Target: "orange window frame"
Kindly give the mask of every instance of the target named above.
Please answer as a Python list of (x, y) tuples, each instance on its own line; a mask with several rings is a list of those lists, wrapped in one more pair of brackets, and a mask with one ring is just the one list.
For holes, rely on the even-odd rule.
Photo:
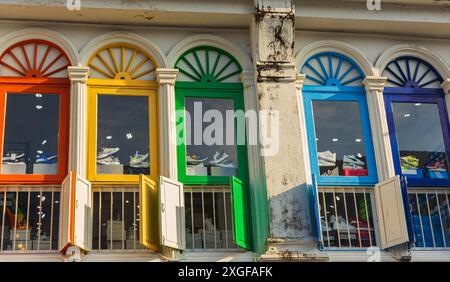
[[(0, 183), (9, 184), (9, 183), (18, 184), (61, 184), (67, 174), (68, 166), (69, 133), (70, 111), (69, 105), (70, 101), (70, 80), (63, 78), (22, 78), (0, 77), (0, 153), (3, 158), (4, 135), (6, 112), (6, 96), (8, 93), (19, 94), (32, 94), (36, 93), (47, 94), (56, 94), (60, 96), (59, 105), (59, 117), (58, 140), (58, 167), (57, 174), (53, 175), (25, 174), (21, 175), (6, 175), (0, 174)], [(2, 163), (0, 160), (0, 172), (1, 172)]]

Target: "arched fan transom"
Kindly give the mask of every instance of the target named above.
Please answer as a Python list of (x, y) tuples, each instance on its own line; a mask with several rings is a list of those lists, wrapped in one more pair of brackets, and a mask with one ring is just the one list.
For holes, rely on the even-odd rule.
[(67, 69), (71, 62), (61, 48), (50, 42), (43, 40), (26, 40), (18, 43), (8, 48), (0, 57), (0, 75), (5, 76), (31, 78), (64, 78), (68, 76)]
[(404, 56), (395, 59), (387, 65), (382, 74), (383, 76), (387, 77), (387, 87), (419, 88), (439, 88), (443, 80), (439, 73), (427, 62), (421, 59), (414, 57)]
[(218, 83), (240, 83), (240, 73), (242, 72), (242, 68), (236, 59), (228, 53), (218, 48), (207, 46), (201, 46), (189, 50), (182, 55), (177, 61), (174, 67), (178, 69), (180, 73), (177, 80), (179, 81), (196, 82), (209, 83), (213, 82)]
[(303, 65), (300, 72), (306, 74), (306, 78), (305, 85), (331, 86), (361, 86), (364, 78), (364, 74), (354, 61), (349, 58), (339, 54), (331, 52), (323, 52), (315, 55), (309, 58)]
[(100, 49), (92, 56), (88, 62), (88, 65), (91, 69), (90, 77), (93, 78), (111, 79), (120, 80), (156, 80), (155, 71), (157, 66), (151, 57), (146, 52), (135, 46), (125, 43), (117, 43), (108, 45)]

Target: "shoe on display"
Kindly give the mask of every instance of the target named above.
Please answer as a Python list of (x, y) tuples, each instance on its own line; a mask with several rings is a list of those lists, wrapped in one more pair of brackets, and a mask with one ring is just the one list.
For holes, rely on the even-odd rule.
[(39, 154), (37, 155), (36, 156), (36, 164), (53, 164), (57, 163), (57, 155)]
[(219, 167), (230, 168), (236, 168), (231, 159), (227, 158), (227, 161), (225, 161), (217, 164), (215, 165)]
[(339, 225), (339, 230), (343, 230), (356, 231), (356, 228), (352, 225), (347, 223), (345, 219), (341, 216), (338, 216), (338, 220), (336, 220), (336, 216), (332, 215), (329, 222), (335, 231), (336, 230), (337, 230)]
[(321, 229), (323, 232), (332, 231), (332, 229), (326, 224), (325, 220), (321, 219)]
[(359, 169), (364, 168), (365, 164), (366, 163), (362, 161), (353, 155), (344, 155), (343, 162), (343, 163), (344, 168), (350, 168)]
[(120, 165), (119, 159), (111, 156), (109, 156), (100, 160), (97, 160), (97, 163), (103, 165)]
[(431, 163), (426, 166), (428, 170), (437, 171), (447, 171), (447, 169), (446, 164), (439, 160), (437, 160)]
[(201, 158), (197, 155), (193, 154), (194, 155), (186, 155), (186, 160), (188, 165), (197, 165), (202, 163), (208, 159), (207, 157), (203, 158)]
[(419, 165), (419, 159), (411, 155), (408, 155), (400, 158), (401, 164), (402, 169), (418, 169)]
[(328, 150), (323, 152), (318, 152), (318, 160), (319, 166), (335, 166), (336, 164), (336, 153), (332, 153)]
[(217, 151), (213, 157), (213, 161), (209, 161), (209, 164), (213, 165), (217, 165), (221, 163), (226, 161), (229, 157), (229, 155), (224, 152), (223, 153), (222, 155), (218, 152)]
[(8, 152), (4, 157), (3, 155), (3, 160), (2, 158), (3, 163), (23, 163), (23, 159), (25, 155), (25, 153), (21, 152)]
[(130, 156), (130, 166), (133, 167), (137, 167), (139, 168), (143, 167), (147, 167), (149, 166), (149, 162), (145, 162), (145, 161), (148, 157), (149, 154), (139, 154), (139, 150), (138, 152), (137, 150), (134, 156)]
[(107, 157), (119, 151), (121, 149), (119, 148), (108, 148), (104, 147), (98, 152), (97, 156), (97, 160), (99, 160)]

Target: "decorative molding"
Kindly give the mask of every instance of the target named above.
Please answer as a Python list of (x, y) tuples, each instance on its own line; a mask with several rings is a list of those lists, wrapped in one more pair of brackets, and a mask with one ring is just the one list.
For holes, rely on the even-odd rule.
[(228, 40), (221, 37), (215, 35), (205, 34), (201, 34), (188, 37), (181, 41), (175, 46), (172, 49), (169, 53), (167, 57), (167, 67), (173, 67), (177, 61), (179, 57), (187, 51), (195, 47), (201, 46), (205, 45), (214, 47), (219, 48), (229, 53), (235, 57), (241, 65), (244, 71), (253, 71), (253, 65), (251, 60), (249, 56), (246, 52), (236, 45)]
[(446, 78), (448, 79), (445, 79), (443, 83), (441, 85), (442, 89), (443, 87), (444, 92), (446, 95), (450, 95), (450, 78)]
[(22, 41), (33, 39), (45, 40), (53, 43), (62, 49), (69, 59), (71, 65), (77, 65), (79, 62), (79, 56), (78, 51), (74, 44), (68, 40), (65, 36), (61, 34), (51, 30), (42, 28), (28, 28), (26, 29), (22, 29), (4, 36), (0, 40), (0, 54), (3, 54), (4, 51), (11, 46)]
[(304, 84), (304, 82), (306, 78), (306, 74), (297, 74), (296, 77), (295, 84), (296, 88), (298, 91), (302, 91)]
[(363, 84), (365, 87), (367, 92), (368, 91), (378, 91), (383, 92), (384, 90), (385, 84), (386, 86), (387, 77), (369, 76), (368, 76), (363, 80)]
[(68, 69), (69, 78), (71, 82), (77, 82), (86, 83), (89, 75), (90, 69), (89, 67), (83, 66), (69, 66)]
[(295, 65), (299, 68), (312, 56), (319, 53), (326, 52), (336, 52), (345, 55), (354, 60), (365, 74), (367, 76), (372, 76), (377, 75), (377, 70), (373, 66), (369, 59), (363, 55), (363, 52), (349, 44), (340, 41), (330, 40), (322, 40), (310, 44), (301, 49), (296, 55), (295, 60)]
[(157, 68), (156, 71), (157, 80), (159, 84), (167, 84), (174, 85), (179, 72), (178, 69), (162, 68)]
[(243, 71), (240, 76), (241, 82), (242, 83), (244, 87), (248, 87), (255, 86), (255, 73), (251, 71)]
[(288, 63), (259, 63), (256, 65), (257, 69), (257, 82), (291, 82), (295, 81), (296, 72), (296, 68), (294, 64)]
[(118, 42), (131, 44), (134, 45), (142, 50), (145, 50), (155, 61), (157, 65), (156, 67), (163, 68), (167, 66), (167, 61), (165, 56), (163, 52), (153, 43), (149, 40), (137, 34), (129, 32), (119, 31), (121, 32), (113, 32), (109, 33), (99, 36), (92, 40), (81, 50), (80, 55), (80, 62), (86, 66), (91, 56), (97, 52), (101, 48), (109, 44), (113, 44)]
[(439, 73), (443, 78), (450, 77), (450, 69), (442, 59), (428, 50), (427, 48), (414, 45), (403, 44), (399, 45), (396, 45), (389, 48), (384, 51), (377, 60), (375, 66), (382, 74), (382, 72), (390, 62), (399, 57), (404, 56), (413, 56), (421, 59), (427, 62), (433, 66)]

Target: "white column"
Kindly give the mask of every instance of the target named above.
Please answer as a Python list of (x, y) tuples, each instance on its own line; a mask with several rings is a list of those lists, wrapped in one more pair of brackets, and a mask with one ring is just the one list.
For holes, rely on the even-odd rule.
[(89, 67), (81, 66), (68, 66), (68, 72), (71, 83), (70, 112), (70, 130), (69, 151), (69, 166), (68, 164), (69, 171), (75, 171), (80, 176), (86, 179), (87, 162), (86, 164), (87, 154), (87, 81), (89, 73)]
[(159, 84), (159, 91), (158, 95), (159, 105), (159, 141), (160, 175), (176, 180), (178, 179), (177, 168), (177, 160), (176, 131), (175, 108), (175, 90), (174, 86), (178, 73), (178, 69), (170, 69), (158, 68), (156, 70), (157, 80)]
[(388, 125), (386, 115), (383, 93), (384, 88), (387, 78), (383, 77), (369, 76), (362, 82), (365, 86), (371, 127), (372, 131), (372, 136), (374, 147), (376, 163), (379, 181), (380, 182), (395, 176), (395, 172), (390, 141)]
[[(448, 78), (442, 83), (441, 87), (443, 88), (445, 94), (445, 98), (447, 110), (448, 111), (446, 112), (450, 114), (450, 82), (450, 78)], [(449, 119), (450, 117), (450, 115), (449, 114)]]

